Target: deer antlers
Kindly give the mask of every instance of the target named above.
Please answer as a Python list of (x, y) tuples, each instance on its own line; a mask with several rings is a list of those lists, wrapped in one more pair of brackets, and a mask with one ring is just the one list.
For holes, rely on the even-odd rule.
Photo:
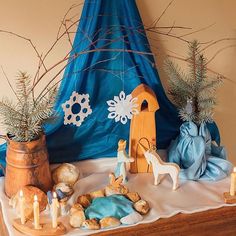
[(117, 178), (115, 177), (114, 173), (110, 173), (109, 175), (110, 181), (110, 185), (114, 187), (115, 188), (121, 187), (119, 186), (122, 185), (123, 177), (122, 175)]

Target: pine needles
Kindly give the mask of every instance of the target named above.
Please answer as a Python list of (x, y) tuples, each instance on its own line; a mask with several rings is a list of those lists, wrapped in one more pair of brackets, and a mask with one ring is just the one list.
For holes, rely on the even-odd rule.
[(214, 107), (216, 104), (216, 89), (221, 85), (222, 81), (220, 78), (211, 78), (207, 76), (206, 58), (200, 53), (199, 43), (196, 41), (194, 41), (189, 44), (189, 56), (187, 60), (189, 64), (189, 73), (185, 74), (176, 64), (169, 60), (165, 61), (165, 70), (168, 76), (169, 80), (169, 94), (172, 96), (174, 104), (178, 107), (180, 116), (183, 121), (192, 121), (197, 124), (201, 124), (203, 122), (213, 122), (213, 115)]
[(14, 141), (21, 142), (25, 142), (34, 140), (38, 138), (43, 131), (43, 124), (52, 117), (54, 104), (57, 96), (57, 87), (53, 86), (53, 87), (49, 89), (47, 97), (45, 97), (37, 102), (34, 100), (31, 88), (32, 88), (32, 83), (30, 77), (25, 72), (20, 72), (16, 80), (16, 93), (18, 101), (15, 105), (9, 99), (5, 98), (0, 101), (0, 115), (2, 119), (0, 121), (6, 128), (7, 133), (11, 136)]

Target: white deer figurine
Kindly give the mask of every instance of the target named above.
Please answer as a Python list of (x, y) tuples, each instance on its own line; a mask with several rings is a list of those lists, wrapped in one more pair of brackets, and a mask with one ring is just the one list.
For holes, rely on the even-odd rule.
[(139, 142), (139, 144), (149, 165), (151, 164), (152, 166), (154, 178), (154, 185), (158, 185), (160, 182), (160, 180), (159, 175), (164, 174), (169, 174), (173, 182), (173, 188), (171, 189), (176, 190), (178, 187), (178, 180), (180, 169), (180, 168), (177, 164), (173, 163), (167, 163), (163, 161), (162, 160), (160, 156), (157, 153), (154, 148), (150, 149), (148, 149)]
[(116, 178), (117, 178), (122, 175), (123, 177), (123, 183), (127, 182), (127, 168), (126, 163), (129, 163), (134, 161), (134, 158), (130, 157), (129, 156), (126, 151), (126, 141), (124, 140), (119, 140), (118, 144), (117, 161), (118, 162), (117, 165), (115, 172), (115, 174)]

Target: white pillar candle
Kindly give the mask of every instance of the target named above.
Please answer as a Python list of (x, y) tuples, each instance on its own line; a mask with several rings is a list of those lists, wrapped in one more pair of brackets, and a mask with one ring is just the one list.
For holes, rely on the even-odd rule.
[(20, 190), (19, 195), (19, 200), (20, 214), (21, 224), (25, 224), (26, 220), (25, 215), (25, 198), (23, 194), (23, 192), (24, 191)]
[(234, 167), (233, 172), (231, 174), (231, 181), (230, 190), (230, 194), (231, 196), (235, 196), (236, 186), (236, 167)]
[(53, 192), (52, 207), (52, 226), (53, 228), (57, 228), (58, 224), (57, 220), (58, 214), (59, 203), (58, 201), (56, 192)]
[(37, 195), (34, 195), (33, 211), (34, 213), (34, 227), (35, 229), (39, 229), (41, 228), (39, 222), (39, 212), (40, 214), (39, 208), (39, 204)]

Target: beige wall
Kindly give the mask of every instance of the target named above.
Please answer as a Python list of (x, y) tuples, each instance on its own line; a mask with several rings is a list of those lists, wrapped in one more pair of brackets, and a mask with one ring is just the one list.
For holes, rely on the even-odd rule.
[[(80, 1), (72, 0), (42, 0), (38, 1), (34, 0), (0, 0), (0, 29), (5, 29), (17, 32), (30, 38), (37, 44), (40, 51), (44, 51), (54, 39), (61, 19), (67, 9), (74, 3), (78, 3)], [(213, 27), (195, 34), (188, 37), (188, 39), (196, 38), (205, 42), (227, 37), (236, 37), (236, 18), (235, 14), (236, 4), (235, 0), (176, 0), (160, 21), (160, 25), (165, 26), (171, 26), (175, 20), (175, 25), (187, 26), (196, 29), (202, 28), (211, 24), (216, 23)], [(226, 81), (218, 93), (218, 105), (216, 109), (215, 118), (219, 126), (222, 136), (222, 143), (227, 147), (230, 160), (236, 164), (236, 145), (234, 144), (236, 131), (236, 84), (236, 80), (235, 76), (236, 72), (235, 60), (236, 56), (236, 47), (224, 50), (210, 65), (211, 69), (215, 70), (230, 78), (233, 82)], [(29, 47), (21, 40), (6, 36), (0, 34), (0, 65), (2, 65), (13, 82), (17, 70), (26, 70), (32, 74), (37, 64), (34, 55)], [(173, 51), (181, 55), (185, 55), (186, 45), (177, 41), (158, 36), (158, 41), (149, 40), (157, 49), (158, 54), (157, 61), (162, 82), (166, 87), (166, 78), (161, 67), (163, 60), (163, 54), (169, 50)], [(136, 0), (145, 24), (150, 24), (155, 18), (159, 16), (169, 1), (165, 0)], [(0, 95), (13, 96), (10, 91), (0, 71)], [(236, 45), (236, 42), (223, 42), (219, 44), (207, 51), (207, 56), (211, 57), (215, 51), (221, 48), (232, 44)], [(49, 59), (54, 62), (59, 56), (63, 54), (68, 47), (64, 45), (58, 47), (56, 53)]]

